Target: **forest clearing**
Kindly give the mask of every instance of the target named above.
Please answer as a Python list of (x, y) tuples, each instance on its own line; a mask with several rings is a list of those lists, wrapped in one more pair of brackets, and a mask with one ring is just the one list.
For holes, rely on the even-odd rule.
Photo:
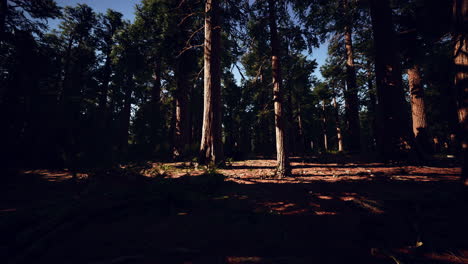
[(353, 263), (366, 264), (439, 264), (468, 263), (468, 0), (33, 0), (0, 0), (0, 263), (13, 264), (45, 263), (78, 264), (240, 264)]

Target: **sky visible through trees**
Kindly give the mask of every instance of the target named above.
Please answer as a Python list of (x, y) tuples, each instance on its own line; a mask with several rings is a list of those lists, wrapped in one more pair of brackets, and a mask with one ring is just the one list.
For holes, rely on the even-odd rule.
[[(113, 9), (123, 14), (125, 19), (133, 21), (135, 17), (134, 9), (135, 11), (135, 5), (141, 1), (139, 0), (76, 0), (58, 0), (57, 3), (59, 6), (74, 5), (78, 3), (84, 3), (90, 6), (98, 12), (105, 12), (109, 8)], [(314, 49), (311, 55), (306, 54), (317, 60), (318, 65), (318, 69), (324, 64), (327, 56), (328, 43), (325, 43)], [(49, 25), (51, 29), (56, 28), (61, 21), (58, 19), (49, 19)], [(233, 72), (235, 76), (236, 81), (240, 84), (241, 76), (237, 68), (233, 68)], [(316, 69), (315, 73), (318, 78), (323, 79), (320, 71)]]

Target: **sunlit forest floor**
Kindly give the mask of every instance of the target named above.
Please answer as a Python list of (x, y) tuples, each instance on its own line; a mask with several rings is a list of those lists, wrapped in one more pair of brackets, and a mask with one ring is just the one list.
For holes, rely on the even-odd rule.
[(189, 162), (167, 163), (148, 162), (128, 165), (113, 169), (79, 172), (75, 180), (67, 170), (25, 170), (0, 186), (0, 255), (2, 263), (178, 263), (182, 264), (195, 263), (468, 263), (468, 195), (458, 181), (461, 169), (446, 161), (435, 161), (429, 166), (361, 162), (351, 159), (337, 161), (333, 157), (325, 158), (292, 158), (293, 176), (282, 179), (272, 178), (275, 160), (263, 159), (229, 162), (224, 169), (208, 169)]

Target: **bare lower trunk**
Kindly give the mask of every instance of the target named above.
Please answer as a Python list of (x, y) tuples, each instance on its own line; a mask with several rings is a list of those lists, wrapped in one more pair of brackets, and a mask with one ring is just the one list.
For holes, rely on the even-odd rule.
[(402, 153), (404, 140), (408, 142), (409, 133), (407, 125), (407, 120), (405, 108), (404, 92), (402, 86), (401, 72), (399, 58), (396, 47), (397, 43), (394, 35), (391, 11), (388, 0), (370, 0), (372, 22), (373, 28), (375, 51), (375, 70), (376, 76), (379, 118), (378, 127), (379, 144), (378, 148), (381, 155), (385, 160), (398, 159), (403, 158)]
[(370, 101), (368, 107), (370, 123), (372, 132), (372, 136), (371, 141), (372, 141), (371, 148), (374, 152), (375, 151), (375, 147), (376, 145), (380, 145), (378, 141), (378, 135), (377, 137), (378, 132), (377, 121), (377, 113), (376, 109), (377, 104), (373, 82), (373, 79), (371, 69), (371, 64), (369, 61), (367, 64), (368, 68), (367, 69), (367, 80), (369, 99)]
[[(101, 112), (101, 114), (106, 111), (107, 107), (107, 100), (109, 84), (109, 81), (111, 77), (111, 68), (110, 53), (109, 51), (106, 55), (106, 61), (104, 67), (104, 75), (101, 92), (99, 99), (99, 109)], [(102, 116), (103, 119), (106, 116)], [(105, 120), (100, 120), (103, 121)]]
[(156, 58), (154, 62), (153, 69), (153, 84), (151, 92), (151, 119), (150, 123), (151, 133), (150, 139), (151, 143), (151, 149), (155, 149), (157, 142), (162, 135), (161, 130), (160, 132), (161, 126), (161, 111), (160, 107), (161, 81), (161, 62), (159, 58)]
[(124, 105), (122, 112), (121, 121), (121, 137), (120, 141), (121, 151), (126, 154), (128, 152), (129, 130), (130, 126), (131, 110), (131, 101), (133, 86), (133, 82), (132, 77), (130, 74), (127, 78), (126, 88), (125, 92)]
[(324, 150), (327, 151), (328, 151), (328, 145), (327, 128), (327, 124), (326, 113), (325, 102), (323, 99), (322, 104), (322, 115), (323, 113), (322, 122), (322, 128), (324, 140)]
[(294, 124), (294, 117), (292, 101), (292, 96), (290, 91), (289, 90), (287, 97), (287, 109), (288, 107), (287, 116), (287, 123), (286, 127), (288, 127), (287, 135), (288, 143), (286, 147), (290, 155), (294, 155), (297, 151), (296, 146), (297, 134), (296, 127)]
[(337, 138), (338, 146), (338, 150), (339, 152), (343, 152), (343, 142), (340, 125), (339, 118), (339, 110), (338, 105), (336, 100), (336, 96), (334, 96), (333, 99), (333, 104), (335, 115), (335, 122)]
[(458, 109), (458, 116), (460, 131), (459, 133), (462, 144), (463, 166), (462, 167), (462, 180), (466, 187), (468, 184), (468, 38), (466, 33), (468, 20), (468, 0), (454, 0), (453, 9), (453, 36), (455, 44), (454, 49), (455, 78), (454, 83)]
[(221, 115), (221, 87), (220, 83), (221, 67), (220, 48), (221, 50), (221, 36), (220, 19), (219, 0), (207, 0), (205, 4), (205, 33), (204, 56), (204, 109), (202, 135), (199, 159), (200, 163), (205, 164), (210, 164), (218, 165), (224, 161), (222, 138)]
[(348, 18), (347, 20), (347, 24), (345, 27), (345, 32), (344, 36), (347, 60), (346, 61), (346, 67), (347, 97), (346, 95), (347, 103), (346, 108), (348, 140), (347, 141), (348, 146), (348, 150), (352, 152), (360, 152), (361, 145), (360, 142), (360, 128), (359, 107), (359, 103), (357, 87), (356, 80), (356, 71), (354, 61), (352, 41), (352, 21), (349, 17), (348, 10), (348, 0), (343, 0), (344, 16)]
[(298, 151), (300, 155), (303, 155), (305, 151), (305, 141), (303, 125), (301, 109), (301, 107), (299, 103), (297, 110), (298, 114), (297, 112), (298, 131), (299, 139), (299, 146)]
[(273, 94), (275, 120), (276, 142), (277, 162), (276, 175), (279, 177), (283, 177), (289, 175), (290, 171), (289, 162), (286, 147), (286, 132), (283, 109), (283, 98), (281, 87), (282, 78), (281, 73), (279, 42), (277, 29), (275, 1), (269, 0), (269, 18), (272, 56)]
[(98, 137), (99, 142), (96, 143), (97, 151), (103, 156), (107, 156), (110, 149), (111, 142), (108, 137), (108, 132), (109, 118), (109, 111), (107, 103), (108, 92), (109, 88), (109, 84), (111, 76), (111, 69), (110, 50), (106, 54), (106, 61), (104, 67), (104, 75), (103, 82), (101, 88), (101, 93), (99, 97), (99, 103), (98, 126)]
[(412, 124), (413, 132), (417, 149), (421, 154), (427, 153), (429, 148), (429, 141), (427, 129), (426, 112), (425, 107), (424, 96), (424, 92), (423, 87), (421, 83), (421, 78), (418, 64), (414, 64), (413, 67), (408, 69), (408, 77), (410, 93), (411, 100)]
[(177, 67), (178, 69), (176, 73), (177, 86), (175, 94), (175, 115), (174, 136), (174, 140), (173, 157), (176, 159), (184, 156), (187, 153), (184, 153), (187, 148), (188, 140), (190, 131), (189, 128), (189, 113), (187, 108), (188, 106), (188, 74), (185, 68), (187, 68), (183, 65), (185, 56), (182, 55), (179, 62)]

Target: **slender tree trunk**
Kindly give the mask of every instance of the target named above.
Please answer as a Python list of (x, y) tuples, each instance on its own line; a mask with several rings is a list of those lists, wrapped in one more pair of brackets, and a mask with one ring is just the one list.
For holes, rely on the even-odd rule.
[(296, 142), (297, 138), (296, 127), (294, 124), (294, 115), (293, 111), (292, 98), (291, 91), (288, 92), (287, 101), (288, 110), (287, 113), (287, 119), (288, 119), (287, 123), (287, 127), (289, 128), (287, 132), (287, 138), (289, 143), (286, 147), (286, 148), (289, 152), (290, 155), (295, 155), (296, 151)]
[(108, 156), (111, 145), (110, 139), (108, 137), (109, 116), (109, 112), (107, 102), (108, 92), (109, 88), (109, 84), (111, 77), (111, 69), (110, 48), (106, 53), (106, 59), (104, 67), (104, 75), (101, 92), (99, 99), (98, 127), (98, 135), (96, 138), (100, 141), (95, 143), (100, 157), (104, 157)]
[(343, 141), (342, 136), (339, 119), (339, 108), (336, 99), (336, 95), (334, 95), (333, 100), (333, 104), (335, 115), (335, 120), (336, 132), (337, 136), (338, 150), (339, 152), (343, 152)]
[(64, 101), (66, 98), (69, 89), (68, 84), (69, 86), (69, 79), (71, 60), (71, 56), (73, 41), (74, 41), (73, 37), (70, 37), (68, 41), (65, 57), (65, 62), (63, 68), (63, 74), (62, 83), (61, 87), (62, 89), (59, 100), (64, 107), (65, 102)]
[(221, 86), (220, 82), (221, 72), (221, 27), (220, 22), (221, 22), (219, 6), (219, 0), (206, 0), (205, 7), (205, 32), (204, 55), (204, 109), (202, 134), (199, 159), (201, 164), (211, 164), (218, 165), (224, 161), (222, 137), (221, 110), (222, 110), (221, 101)]
[(133, 88), (133, 81), (132, 79), (133, 77), (130, 73), (128, 77), (127, 75), (127, 80), (125, 92), (124, 106), (122, 111), (121, 124), (121, 139), (120, 144), (122, 153), (127, 154), (128, 152), (129, 130), (130, 126), (131, 110), (131, 100)]
[(299, 138), (299, 142), (298, 151), (300, 155), (304, 155), (305, 153), (305, 139), (303, 125), (302, 117), (301, 106), (302, 105), (298, 104), (297, 111), (298, 132)]
[(347, 142), (348, 144), (348, 150), (352, 152), (360, 152), (361, 148), (360, 139), (360, 129), (359, 106), (359, 101), (356, 80), (356, 71), (354, 61), (352, 39), (352, 25), (353, 23), (349, 13), (348, 0), (342, 0), (343, 5), (344, 15), (347, 21), (344, 30), (344, 36), (347, 59), (346, 62), (346, 68), (347, 96), (345, 97), (347, 100), (346, 114), (348, 127), (347, 126), (348, 138)]
[(275, 1), (269, 0), (269, 17), (271, 45), (272, 55), (273, 95), (274, 107), (275, 121), (276, 141), (277, 163), (276, 175), (279, 177), (283, 177), (290, 174), (290, 169), (286, 146), (286, 130), (283, 109), (283, 98), (281, 87), (282, 78), (281, 73), (279, 40), (277, 30), (276, 14)]
[(368, 107), (370, 123), (372, 132), (372, 136), (371, 141), (372, 141), (371, 148), (372, 151), (375, 151), (375, 147), (376, 145), (380, 145), (378, 141), (379, 137), (377, 136), (378, 132), (377, 119), (377, 109), (376, 111), (377, 105), (376, 94), (375, 89), (373, 84), (373, 80), (371, 66), (370, 60), (367, 64), (367, 82), (369, 98), (370, 101)]
[(154, 149), (163, 135), (161, 129), (161, 111), (160, 107), (161, 95), (161, 61), (159, 57), (154, 60), (153, 73), (153, 83), (151, 93), (151, 119), (150, 123), (151, 133), (151, 149)]
[(322, 128), (324, 140), (324, 150), (327, 151), (328, 151), (328, 145), (327, 128), (326, 110), (325, 104), (325, 100), (323, 100), (322, 103), (322, 115), (323, 113), (322, 122)]
[[(107, 108), (107, 99), (109, 86), (109, 82), (111, 77), (111, 66), (110, 53), (110, 49), (106, 54), (106, 61), (104, 67), (104, 76), (102, 86), (102, 90), (99, 99), (99, 108), (101, 112), (105, 112)], [(102, 117), (105, 118), (105, 116)], [(103, 121), (105, 120), (100, 120)]]
[(454, 85), (457, 98), (458, 116), (460, 127), (460, 138), (462, 145), (463, 164), (462, 169), (462, 180), (466, 187), (468, 184), (468, 38), (466, 33), (468, 29), (468, 0), (454, 0), (453, 5), (453, 25), (454, 53), (455, 75)]
[(183, 157), (186, 153), (183, 152), (187, 149), (187, 145), (190, 131), (189, 129), (188, 94), (188, 73), (185, 66), (182, 64), (187, 63), (185, 53), (182, 54), (177, 63), (176, 78), (176, 90), (174, 100), (175, 98), (175, 116), (174, 135), (174, 139), (173, 158), (177, 159)]
[(402, 86), (401, 70), (398, 53), (396, 47), (397, 43), (394, 35), (391, 11), (388, 0), (370, 0), (371, 14), (373, 29), (375, 52), (375, 68), (377, 88), (379, 119), (378, 125), (379, 131), (378, 136), (382, 137), (377, 141), (381, 143), (378, 147), (380, 154), (385, 160), (398, 159), (402, 159), (402, 145), (405, 140), (409, 143), (409, 129), (406, 116), (404, 94)]

